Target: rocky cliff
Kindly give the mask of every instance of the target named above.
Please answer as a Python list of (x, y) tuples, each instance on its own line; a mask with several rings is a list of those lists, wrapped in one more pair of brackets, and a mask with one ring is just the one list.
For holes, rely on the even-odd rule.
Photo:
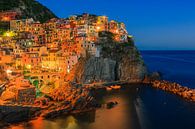
[(21, 13), (21, 18), (32, 18), (36, 21), (44, 22), (52, 18), (55, 18), (56, 17), (54, 13), (53, 13), (46, 7), (42, 5), (38, 2), (35, 0), (0, 0), (0, 11), (14, 10)]
[(133, 40), (129, 37), (128, 42), (124, 43), (120, 43), (116, 42), (112, 39), (112, 34), (108, 33), (104, 33), (100, 39), (102, 39), (98, 44), (101, 48), (101, 50), (100, 57), (96, 57), (92, 56), (82, 57), (79, 61), (79, 62), (75, 67), (73, 71), (75, 73), (73, 78), (72, 77), (73, 81), (80, 83), (104, 82), (117, 81), (127, 81), (132, 83), (135, 82), (141, 82), (144, 78), (147, 72), (146, 67), (138, 50), (135, 46)]

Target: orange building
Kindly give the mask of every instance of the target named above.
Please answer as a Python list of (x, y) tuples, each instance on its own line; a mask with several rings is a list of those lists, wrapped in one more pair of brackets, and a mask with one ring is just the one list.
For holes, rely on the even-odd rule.
[(22, 61), (21, 59), (22, 63), (23, 67), (24, 67), (30, 70), (34, 68), (39, 67), (41, 64), (41, 58), (40, 58), (38, 53), (24, 53), (26, 54), (22, 54)]
[(4, 12), (0, 12), (0, 21), (7, 21), (16, 20), (16, 19), (19, 14), (18, 12), (12, 11), (6, 11)]
[(10, 54), (6, 54), (6, 51), (0, 51), (0, 64), (4, 64), (13, 63), (14, 59), (13, 61), (13, 56)]

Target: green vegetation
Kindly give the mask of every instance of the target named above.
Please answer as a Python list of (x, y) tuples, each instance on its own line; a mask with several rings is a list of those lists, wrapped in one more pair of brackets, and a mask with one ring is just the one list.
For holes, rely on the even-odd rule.
[(0, 10), (4, 11), (9, 10), (11, 10), (16, 7), (19, 7), (19, 3), (20, 5), (19, 0), (1, 0), (0, 3)]
[(56, 17), (54, 13), (52, 13), (49, 9), (42, 5), (38, 2), (34, 0), (1, 0), (0, 3), (0, 11), (15, 10), (20, 10), (22, 14), (21, 18), (32, 18), (37, 21), (44, 22), (52, 18), (55, 18)]
[(106, 31), (100, 31), (102, 32), (98, 32), (100, 33), (98, 34), (100, 38), (106, 37), (107, 39), (113, 41), (114, 37), (114, 34), (110, 32)]
[(115, 35), (109, 32), (100, 32), (99, 35), (101, 39), (99, 45), (100, 45), (102, 49), (101, 54), (102, 57), (106, 58), (110, 58), (114, 60), (119, 61), (124, 58), (128, 58), (132, 60), (131, 61), (139, 62), (143, 64), (144, 64), (143, 59), (142, 61), (141, 55), (136, 47), (134, 43), (134, 41), (132, 37), (128, 37), (128, 41), (124, 43), (116, 42), (113, 37)]
[(7, 22), (0, 22), (0, 35), (2, 35), (7, 31), (9, 30), (9, 23)]

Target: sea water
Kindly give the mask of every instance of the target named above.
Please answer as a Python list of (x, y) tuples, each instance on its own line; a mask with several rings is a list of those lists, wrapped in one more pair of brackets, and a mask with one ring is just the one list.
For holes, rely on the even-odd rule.
[[(98, 109), (93, 117), (86, 114), (75, 116), (61, 116), (57, 118), (50, 120), (37, 119), (29, 122), (26, 122), (11, 126), (10, 128), (17, 129), (195, 129), (195, 104), (187, 101), (180, 97), (148, 86), (136, 85), (127, 85), (118, 91), (111, 91), (106, 93), (102, 95), (97, 96), (97, 101), (104, 102), (117, 101), (118, 105), (112, 109), (102, 108)], [(162, 73), (164, 79), (171, 81), (175, 81), (191, 88), (195, 88), (195, 51), (141, 51), (142, 55), (145, 62), (148, 67), (149, 71), (158, 71)]]

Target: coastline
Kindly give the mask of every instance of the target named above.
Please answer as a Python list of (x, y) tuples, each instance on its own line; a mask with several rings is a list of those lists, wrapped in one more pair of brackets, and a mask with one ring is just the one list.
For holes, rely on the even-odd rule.
[[(23, 110), (23, 106), (17, 105), (19, 106), (13, 105), (0, 105), (1, 111), (2, 112), (4, 112), (4, 114), (12, 112), (12, 113), (8, 119), (6, 120), (10, 120), (12, 121), (7, 121), (1, 120), (0, 123), (4, 122), (11, 123), (16, 123), (20, 122), (27, 121), (41, 117), (45, 119), (48, 119), (57, 117), (61, 115), (71, 115), (83, 113), (92, 112), (96, 112), (97, 109), (101, 107), (101, 104), (96, 104), (96, 106), (93, 106), (89, 108), (78, 109), (70, 108), (57, 108), (53, 110), (47, 110), (47, 108), (44, 109), (44, 108), (33, 107), (32, 105), (27, 106), (27, 110), (25, 111), (23, 111), (22, 119), (18, 119), (21, 117), (13, 117), (19, 115), (17, 114), (22, 112), (21, 111), (22, 108)], [(176, 83), (172, 83), (167, 81), (161, 80), (155, 80), (151, 81), (147, 80), (149, 81), (145, 81), (137, 83), (130, 83), (123, 81), (100, 83), (94, 84), (90, 84), (84, 85), (91, 93), (92, 91), (99, 92), (107, 92), (106, 88), (111, 85), (108, 84), (117, 85), (126, 85), (124, 84), (137, 85), (142, 84), (147, 86), (151, 86), (151, 87), (160, 89), (167, 92), (177, 95), (185, 99), (186, 100), (193, 102), (195, 102), (195, 90), (190, 88), (184, 87)], [(14, 121), (14, 118), (17, 118), (17, 121)], [(19, 109), (21, 109), (19, 110), (17, 110), (16, 107)], [(8, 109), (7, 107), (9, 107), (9, 111)]]
[(182, 86), (179, 84), (174, 82), (174, 83), (168, 81), (162, 80), (154, 80), (156, 81), (152, 81), (151, 84), (152, 87), (160, 89), (164, 91), (169, 92), (173, 94), (177, 95), (185, 99), (186, 100), (190, 101), (195, 102), (195, 89), (187, 88), (189, 87)]

